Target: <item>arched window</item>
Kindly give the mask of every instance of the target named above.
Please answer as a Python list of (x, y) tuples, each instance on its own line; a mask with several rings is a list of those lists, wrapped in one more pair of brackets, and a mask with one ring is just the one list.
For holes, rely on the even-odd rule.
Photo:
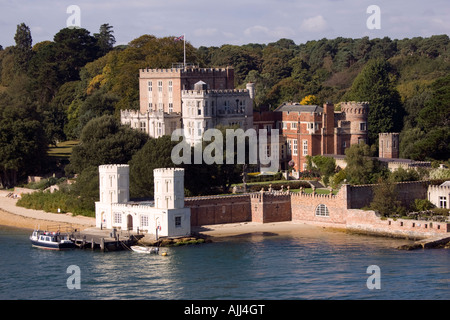
[(322, 204), (321, 204), (316, 207), (315, 214), (317, 216), (329, 216), (329, 211), (326, 205)]

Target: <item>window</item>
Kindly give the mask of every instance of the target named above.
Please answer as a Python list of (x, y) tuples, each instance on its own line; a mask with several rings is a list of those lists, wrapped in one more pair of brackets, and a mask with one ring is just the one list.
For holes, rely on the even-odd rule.
[(296, 122), (292, 122), (291, 125), (291, 129), (296, 129), (297, 127), (297, 123)]
[(176, 216), (175, 219), (175, 226), (176, 228), (180, 228), (181, 226), (181, 216)]
[(143, 121), (141, 121), (140, 124), (140, 130), (144, 132), (146, 131), (146, 123)]
[(117, 224), (121, 224), (122, 222), (122, 214), (119, 212), (115, 212), (114, 215), (114, 223)]
[(366, 125), (366, 123), (360, 123), (360, 131), (366, 131), (367, 130)]
[(292, 154), (295, 155), (297, 155), (297, 148), (298, 150), (297, 145), (297, 139), (294, 139), (292, 140), (293, 144), (292, 148), (293, 152)]
[(169, 113), (171, 113), (173, 112), (173, 103), (170, 103), (169, 101), (169, 111), (168, 109)]
[(317, 216), (329, 216), (329, 212), (327, 206), (323, 204), (321, 204), (316, 207), (315, 214)]
[(171, 79), (168, 83), (168, 89), (169, 93), (173, 92), (173, 83)]
[(288, 139), (287, 142), (287, 155), (291, 155), (292, 152), (291, 139)]
[(149, 219), (148, 221), (148, 215), (141, 215), (140, 218), (140, 226), (143, 227), (148, 227), (149, 224), (148, 223)]
[(148, 81), (148, 91), (151, 92), (152, 92), (152, 81)]
[(303, 140), (303, 155), (308, 155), (308, 140)]
[(158, 92), (162, 92), (163, 91), (162, 86), (163, 88), (163, 84), (162, 81), (158, 81)]
[(447, 208), (447, 201), (446, 197), (442, 196), (439, 196), (439, 208)]
[(282, 122), (282, 129), (287, 129), (287, 123), (286, 122)]

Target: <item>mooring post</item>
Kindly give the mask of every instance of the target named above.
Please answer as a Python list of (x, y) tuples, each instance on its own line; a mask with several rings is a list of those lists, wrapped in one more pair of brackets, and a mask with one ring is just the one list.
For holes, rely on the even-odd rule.
[(93, 237), (92, 239), (91, 248), (93, 251), (95, 243)]
[(102, 252), (106, 251), (105, 250), (105, 243), (104, 238), (101, 238), (100, 243), (100, 247)]

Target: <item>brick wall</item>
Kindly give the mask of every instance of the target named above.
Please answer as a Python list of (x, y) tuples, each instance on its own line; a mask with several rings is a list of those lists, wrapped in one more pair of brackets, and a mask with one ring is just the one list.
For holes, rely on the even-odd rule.
[(291, 195), (284, 192), (278, 193), (255, 193), (250, 196), (251, 203), (251, 207), (252, 221), (255, 222), (266, 223), (273, 222), (292, 221), (291, 208)]
[[(398, 194), (398, 198), (404, 206), (408, 206), (416, 199), (427, 199), (427, 189), (430, 182), (428, 181), (416, 181), (414, 182), (404, 182), (396, 184), (396, 189)], [(360, 185), (358, 186), (348, 186), (348, 190), (349, 206), (350, 209), (358, 209), (369, 205), (373, 198), (373, 185)]]
[[(314, 224), (327, 225), (333, 224), (337, 225), (341, 225), (346, 223), (347, 202), (345, 189), (340, 191), (337, 195), (327, 195), (298, 193), (292, 194), (291, 198), (292, 218), (293, 221), (302, 221), (309, 222)], [(328, 216), (316, 215), (316, 210), (319, 205), (325, 205), (328, 211)]]
[(251, 221), (251, 212), (249, 195), (238, 195), (234, 196), (218, 196), (185, 198), (185, 206), (191, 208), (191, 226), (195, 226), (217, 224), (233, 223)]

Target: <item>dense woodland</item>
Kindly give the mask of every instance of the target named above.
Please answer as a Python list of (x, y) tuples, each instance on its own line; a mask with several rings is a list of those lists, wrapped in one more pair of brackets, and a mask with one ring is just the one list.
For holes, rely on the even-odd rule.
[[(30, 28), (24, 23), (18, 25), (14, 39), (16, 45), (0, 49), (0, 182), (5, 187), (12, 187), (31, 174), (42, 174), (49, 170), (46, 153), (48, 147), (64, 140), (80, 140), (66, 169), (66, 174), (77, 174), (103, 163), (116, 161), (129, 162), (136, 152), (145, 152), (143, 147), (150, 139), (117, 124), (120, 109), (138, 109), (138, 69), (143, 68), (170, 68), (172, 64), (183, 60), (183, 43), (171, 37), (159, 38), (146, 34), (125, 45), (115, 46), (113, 26), (102, 24), (97, 34), (81, 28), (62, 29), (49, 41), (33, 44)], [(428, 38), (396, 39), (342, 38), (317, 40), (297, 45), (293, 40), (283, 39), (270, 44), (223, 45), (219, 47), (194, 47), (187, 41), (186, 46), (187, 61), (203, 67), (235, 67), (235, 87), (244, 89), (247, 82), (254, 82), (256, 88), (255, 109), (266, 108), (274, 109), (284, 101), (301, 101), (305, 96), (314, 95), (314, 103), (334, 102), (339, 109), (339, 101), (369, 101), (371, 105), (369, 117), (369, 144), (376, 146), (378, 132), (401, 132), (401, 157), (422, 160), (448, 161), (450, 134), (450, 38), (446, 35), (437, 35)], [(99, 117), (105, 117), (99, 124)]]

